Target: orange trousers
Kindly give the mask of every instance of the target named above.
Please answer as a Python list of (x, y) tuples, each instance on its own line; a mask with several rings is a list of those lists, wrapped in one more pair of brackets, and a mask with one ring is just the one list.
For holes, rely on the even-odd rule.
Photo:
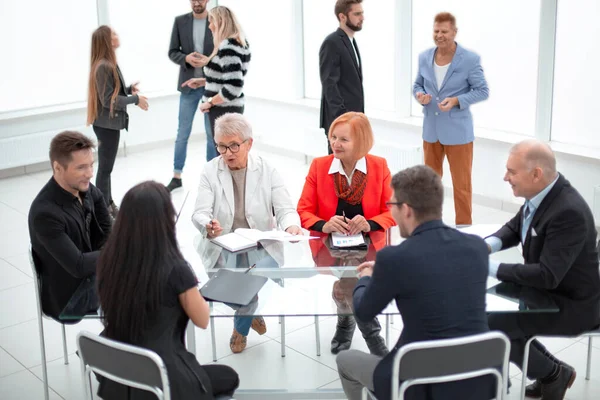
[(430, 167), (441, 176), (443, 175), (443, 164), (445, 156), (447, 156), (451, 173), (453, 188), (455, 211), (455, 223), (458, 225), (468, 225), (472, 224), (472, 185), (471, 180), (473, 156), (473, 142), (460, 145), (444, 145), (439, 142), (431, 143), (424, 141), (423, 144), (425, 164)]

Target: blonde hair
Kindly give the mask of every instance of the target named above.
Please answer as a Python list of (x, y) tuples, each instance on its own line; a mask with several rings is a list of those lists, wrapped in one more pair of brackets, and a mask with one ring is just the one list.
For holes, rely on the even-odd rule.
[(211, 9), (208, 13), (210, 22), (214, 23), (215, 29), (213, 37), (214, 45), (214, 49), (210, 57), (211, 58), (215, 55), (221, 42), (229, 38), (237, 40), (243, 47), (247, 46), (245, 35), (235, 15), (228, 7), (222, 6), (218, 6)]
[(343, 124), (348, 124), (350, 127), (351, 137), (356, 143), (354, 147), (354, 155), (357, 160), (367, 155), (372, 148), (374, 143), (374, 139), (372, 129), (368, 119), (364, 113), (356, 112), (348, 112), (343, 114), (334, 120), (329, 129), (328, 137), (330, 141), (332, 134), (337, 126)]

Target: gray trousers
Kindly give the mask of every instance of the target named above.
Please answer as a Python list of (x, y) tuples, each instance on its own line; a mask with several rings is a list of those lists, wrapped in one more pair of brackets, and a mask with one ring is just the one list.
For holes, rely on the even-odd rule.
[(349, 400), (362, 400), (362, 387), (366, 387), (373, 392), (373, 374), (377, 365), (383, 358), (356, 350), (347, 350), (339, 353), (336, 359), (339, 374), (344, 392)]

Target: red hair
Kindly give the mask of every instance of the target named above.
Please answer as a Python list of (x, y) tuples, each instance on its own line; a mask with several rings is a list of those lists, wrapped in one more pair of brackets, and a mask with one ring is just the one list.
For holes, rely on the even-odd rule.
[(350, 127), (351, 137), (356, 143), (354, 147), (354, 155), (357, 160), (367, 155), (373, 146), (374, 140), (372, 129), (369, 121), (365, 114), (358, 112), (347, 112), (334, 120), (329, 129), (328, 137), (330, 141), (332, 134), (337, 126), (343, 124), (348, 124)]

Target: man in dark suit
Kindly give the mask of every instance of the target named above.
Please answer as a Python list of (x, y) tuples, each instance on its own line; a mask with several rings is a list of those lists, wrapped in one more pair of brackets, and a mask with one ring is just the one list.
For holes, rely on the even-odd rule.
[[(388, 205), (405, 241), (397, 246), (386, 247), (377, 253), (376, 261), (361, 264), (358, 268), (360, 278), (353, 292), (355, 318), (365, 321), (372, 320), (394, 299), (404, 321), (404, 328), (398, 341), (389, 354), (383, 358), (355, 350), (348, 350), (340, 353), (336, 360), (344, 391), (350, 400), (361, 399), (361, 390), (365, 386), (374, 391), (378, 399), (390, 399), (392, 365), (395, 354), (404, 345), (419, 341), (459, 337), (488, 331), (486, 312), (486, 291), (488, 264), (488, 254), (485, 242), (479, 237), (464, 234), (442, 223), (443, 187), (439, 176), (429, 167), (422, 165), (403, 170), (392, 178), (393, 195)], [(495, 384), (491, 375), (470, 380), (432, 385), (410, 387), (406, 399), (467, 399), (480, 400), (494, 397)]]
[(80, 316), (99, 307), (95, 286), (96, 262), (100, 248), (105, 241), (111, 229), (111, 222), (107, 208), (100, 190), (90, 183), (93, 173), (93, 153), (94, 143), (84, 135), (78, 132), (65, 131), (54, 137), (50, 146), (50, 158), (53, 170), (53, 175), (34, 200), (31, 206), (28, 219), (31, 246), (37, 272), (41, 279), (41, 298), (43, 312), (59, 321), (61, 313), (69, 319), (61, 321), (74, 323), (78, 321), (71, 317)]
[[(349, 111), (364, 112), (364, 95), (362, 83), (362, 64), (357, 44), (353, 34), (361, 30), (364, 18), (362, 4), (362, 0), (337, 0), (335, 6), (335, 14), (339, 21), (339, 29), (327, 36), (322, 44), (319, 52), (320, 76), (322, 86), (320, 120), (320, 127), (325, 129), (325, 134), (328, 138), (329, 127), (336, 118)], [(332, 155), (332, 150), (328, 141), (328, 153)]]
[[(181, 175), (186, 161), (188, 140), (191, 133), (194, 118), (200, 102), (204, 94), (205, 88), (201, 87), (194, 89), (182, 84), (192, 78), (204, 78), (203, 67), (207, 64), (214, 49), (213, 36), (209, 26), (207, 4), (209, 0), (190, 0), (192, 12), (175, 17), (168, 54), (171, 61), (180, 66), (179, 76), (177, 89), (181, 92), (180, 97), (178, 131), (174, 151), (174, 163), (173, 178), (166, 188), (170, 191), (182, 187)], [(206, 150), (206, 160), (210, 161), (217, 156), (213, 135), (210, 128), (208, 113), (203, 115), (207, 141)]]
[[(555, 157), (549, 146), (535, 140), (528, 140), (517, 144), (512, 148), (507, 162), (505, 180), (511, 185), (514, 195), (525, 198), (526, 202), (517, 215), (493, 235), (485, 239), (492, 253), (522, 244), (524, 263), (500, 263), (490, 260), (490, 274), (500, 280), (547, 290), (560, 308), (559, 313), (491, 315), (489, 319), (490, 328), (505, 331), (511, 339), (511, 361), (519, 366), (523, 363), (525, 342), (535, 335), (552, 335), (567, 336), (576, 335), (600, 325), (600, 279), (595, 226), (592, 212), (583, 198), (557, 170)], [(545, 400), (563, 399), (567, 388), (572, 385), (576, 375), (572, 367), (554, 358), (540, 342), (535, 341), (531, 344), (527, 375), (537, 381), (528, 387), (527, 394), (533, 397), (541, 397)]]

